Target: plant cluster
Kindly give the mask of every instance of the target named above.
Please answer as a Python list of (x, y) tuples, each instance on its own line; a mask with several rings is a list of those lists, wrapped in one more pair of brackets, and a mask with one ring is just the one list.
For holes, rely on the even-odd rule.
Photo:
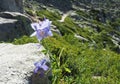
[[(79, 27), (71, 17), (67, 17), (65, 20), (65, 22), (61, 23), (57, 20), (61, 18), (56, 14), (45, 10), (41, 10), (43, 11), (37, 11), (37, 15), (41, 16), (44, 15), (48, 18), (53, 21), (53, 23), (60, 31), (62, 35), (63, 36), (60, 36), (54, 32), (54, 33), (53, 37), (49, 37), (42, 40), (42, 44), (46, 49), (50, 56), (52, 71), (53, 76), (52, 77), (51, 82), (52, 80), (52, 84), (119, 84), (120, 82), (120, 55), (113, 51), (111, 50), (113, 50), (115, 46), (111, 40), (113, 38), (109, 35), (113, 32), (119, 35), (119, 32), (118, 32), (108, 24), (104, 24), (96, 20), (92, 20), (88, 21), (88, 22), (98, 26), (94, 27), (87, 26), (84, 28)], [(29, 38), (23, 37), (28, 41), (24, 41), (23, 38), (13, 41), (17, 44), (22, 43), (21, 41), (22, 39), (25, 43), (29, 41)], [(86, 41), (79, 39), (74, 36), (74, 34), (77, 34), (86, 38), (89, 41)], [(82, 14), (80, 13), (85, 13), (83, 12), (79, 13), (85, 17), (86, 14)], [(35, 41), (36, 42), (37, 41), (33, 39), (33, 41)], [(88, 15), (86, 16), (87, 18), (88, 16)]]
[[(52, 53), (51, 57), (53, 74), (53, 84), (73, 84), (71, 83), (78, 84), (104, 84), (108, 83), (107, 84), (111, 83), (112, 84), (116, 84), (120, 83), (119, 76), (120, 71), (120, 67), (119, 63), (120, 59), (119, 55), (113, 52), (109, 49), (101, 49), (97, 48), (94, 46), (89, 46), (91, 45), (87, 43), (83, 43), (78, 40), (71, 35), (67, 35), (62, 37), (58, 36), (50, 38), (47, 38), (43, 40), (43, 44), (46, 49), (49, 50), (50, 53)], [(70, 40), (67, 38), (70, 38), (74, 40)]]

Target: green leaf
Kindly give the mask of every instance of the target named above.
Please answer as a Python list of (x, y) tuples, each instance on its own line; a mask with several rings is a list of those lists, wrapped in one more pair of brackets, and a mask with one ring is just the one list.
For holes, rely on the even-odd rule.
[(69, 73), (71, 73), (71, 70), (69, 68), (65, 67), (64, 66), (65, 71)]
[(57, 74), (55, 73), (61, 73), (63, 71), (60, 69), (54, 69), (53, 72), (53, 73)]
[(47, 54), (47, 50), (43, 50), (40, 52), (44, 52), (42, 53)]

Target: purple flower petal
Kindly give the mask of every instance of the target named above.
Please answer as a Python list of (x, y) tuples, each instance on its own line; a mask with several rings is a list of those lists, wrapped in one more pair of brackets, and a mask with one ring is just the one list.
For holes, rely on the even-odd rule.
[(39, 62), (35, 62), (34, 65), (37, 66)]
[(50, 26), (52, 22), (47, 19), (46, 19), (41, 23), (32, 23), (31, 26), (35, 31), (37, 33), (35, 33), (30, 36), (35, 36), (36, 34), (37, 39), (40, 41), (46, 37), (48, 36), (52, 36), (53, 35), (51, 31), (50, 30)]
[(53, 36), (53, 34), (50, 30), (48, 33), (48, 36)]
[(44, 37), (40, 34), (41, 32), (42, 31), (38, 30), (36, 35), (38, 40), (42, 40), (43, 38)]
[(37, 73), (39, 70), (39, 68), (35, 68), (34, 71), (34, 73)]
[(39, 24), (37, 23), (32, 23), (31, 26), (34, 30), (39, 29)]
[(39, 70), (40, 73), (40, 77), (43, 77), (45, 72), (46, 71), (50, 68), (46, 65), (47, 60), (46, 62), (46, 59), (44, 59), (40, 61), (33, 64), (37, 67), (34, 69), (34, 73), (38, 73)]
[(46, 65), (44, 65), (40, 67), (45, 71), (46, 71), (50, 68)]
[(41, 65), (43, 65), (47, 62), (46, 59), (44, 59), (41, 61)]
[(50, 27), (50, 21), (47, 19), (43, 21), (40, 27), (40, 29), (44, 29), (45, 28)]
[(46, 64), (47, 60), (46, 62), (46, 59), (44, 59), (39, 62), (34, 63), (34, 64), (36, 67), (40, 67)]

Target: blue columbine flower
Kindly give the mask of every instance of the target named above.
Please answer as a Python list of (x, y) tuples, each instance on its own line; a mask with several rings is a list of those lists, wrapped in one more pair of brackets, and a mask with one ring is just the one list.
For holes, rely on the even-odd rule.
[(34, 73), (38, 73), (39, 70), (40, 72), (40, 76), (44, 76), (45, 71), (46, 71), (50, 68), (45, 64), (47, 63), (46, 59), (44, 59), (40, 61), (35, 63), (34, 65), (37, 67), (34, 69)]
[(34, 30), (35, 32), (29, 36), (33, 37), (31, 36), (36, 36), (39, 41), (48, 36), (53, 36), (53, 35), (50, 29), (50, 26), (52, 22), (47, 19), (46, 19), (40, 23), (32, 23), (31, 26)]

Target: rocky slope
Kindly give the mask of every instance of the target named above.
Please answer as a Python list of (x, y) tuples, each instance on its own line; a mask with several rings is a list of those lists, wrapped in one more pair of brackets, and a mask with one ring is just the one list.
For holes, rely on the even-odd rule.
[[(120, 6), (118, 5), (120, 2), (119, 0), (98, 0), (100, 1), (94, 0), (66, 0), (62, 1), (48, 0), (42, 1), (44, 0), (31, 0), (33, 1), (26, 0), (25, 7), (28, 10), (25, 12), (29, 12), (27, 13), (32, 14), (33, 9), (35, 14), (36, 11), (36, 15), (41, 16), (45, 15), (48, 18), (53, 21), (53, 25), (56, 26), (56, 29), (59, 29), (62, 35), (63, 35), (69, 32), (70, 33), (74, 33), (79, 34), (76, 36), (81, 36), (87, 39), (89, 39), (90, 42), (89, 43), (94, 41), (98, 44), (107, 45), (111, 46), (111, 50), (115, 50), (115, 51), (119, 52), (120, 49), (119, 44), (120, 40), (114, 40), (116, 39), (120, 39), (119, 35), (120, 35), (120, 14), (119, 12)], [(67, 17), (66, 17), (64, 22), (62, 23), (56, 22), (59, 21), (59, 17), (57, 16), (64, 16), (64, 14), (66, 14), (68, 13)], [(113, 38), (115, 35), (115, 39)], [(71, 11), (73, 12), (68, 12)]]
[[(62, 0), (58, 1), (54, 0), (24, 0), (29, 2), (25, 2), (25, 9), (27, 9), (27, 13), (32, 15), (32, 13), (34, 13), (38, 16), (42, 16), (44, 15), (53, 22), (52, 25), (56, 27), (54, 28), (60, 31), (61, 38), (57, 35), (56, 35), (49, 41), (43, 42), (45, 46), (47, 44), (49, 45), (45, 47), (47, 48), (48, 46), (51, 52), (53, 50), (53, 54), (57, 53), (56, 57), (58, 54), (57, 49), (60, 53), (59, 48), (59, 46), (61, 51), (61, 45), (63, 49), (66, 46), (68, 53), (64, 56), (68, 55), (68, 57), (64, 57), (62, 58), (67, 59), (68, 63), (71, 60), (69, 60), (72, 56), (77, 55), (79, 60), (81, 56), (81, 54), (85, 52), (85, 56), (89, 56), (86, 58), (90, 57), (95, 54), (91, 53), (91, 56), (85, 50), (89, 49), (89, 48), (97, 50), (105, 50), (110, 49), (109, 53), (113, 51), (120, 53), (120, 45), (119, 47), (120, 41), (120, 34), (119, 29), (120, 31), (120, 26), (119, 21), (120, 23), (119, 6), (119, 0), (98, 0), (100, 1), (94, 0)], [(28, 81), (28, 77), (32, 74), (33, 66), (33, 62), (39, 59), (40, 59), (37, 53), (37, 49), (33, 49), (33, 44), (19, 45), (16, 46), (11, 44), (1, 44), (0, 53), (1, 51), (0, 58), (0, 69), (1, 67), (0, 74), (0, 83), (15, 84), (17, 79), (18, 84), (26, 84), (30, 81)], [(2, 16), (1, 14), (1, 25), (4, 25), (4, 26), (0, 27), (0, 28), (6, 32), (10, 25), (11, 27), (9, 28), (15, 27), (12, 25), (15, 25), (18, 27), (18, 31), (17, 32), (16, 27), (14, 28), (13, 29), (15, 33), (14, 35), (17, 36), (17, 34), (23, 35), (26, 34), (28, 29), (25, 29), (26, 25), (22, 29), (25, 20), (18, 19), (18, 17), (12, 16), (12, 21), (11, 18), (11, 14), (8, 14), (4, 16), (4, 12)], [(8, 19), (8, 22), (13, 23), (11, 26), (11, 24), (6, 27), (6, 29), (4, 29), (4, 28), (5, 24), (2, 24), (7, 21)], [(11, 29), (10, 33), (5, 33), (8, 35), (5, 38), (12, 36), (13, 31)], [(78, 58), (73, 58), (77, 60), (76, 63), (81, 64), (85, 63), (83, 62), (85, 61), (79, 63), (77, 59)], [(102, 63), (100, 62), (95, 64), (94, 62), (92, 63), (96, 65)], [(16, 17), (18, 21), (18, 24), (16, 25)], [(70, 66), (71, 71), (75, 65), (73, 65), (71, 69), (71, 67)], [(71, 11), (72, 9), (72, 12), (68, 13), (65, 12)], [(3, 37), (2, 31), (0, 36)], [(103, 71), (107, 68), (103, 68), (102, 72)], [(101, 57), (102, 53), (99, 52)], [(63, 64), (65, 64), (64, 61), (66, 60), (63, 60)], [(26, 42), (23, 39), (22, 42)], [(72, 76), (74, 72), (74, 70), (73, 69)], [(101, 72), (99, 76), (102, 76)], [(37, 81), (37, 78), (35, 78), (35, 81)], [(71, 47), (71, 43), (72, 45), (74, 47)], [(52, 44), (53, 48), (50, 46)], [(108, 60), (104, 58), (103, 56), (104, 60)], [(81, 71), (81, 65), (80, 67), (79, 71), (80, 69)], [(96, 70), (95, 74), (98, 71)], [(7, 15), (7, 19), (6, 21), (6, 17)], [(19, 24), (19, 20), (21, 24)], [(13, 39), (15, 38), (17, 37), (13, 37)], [(92, 60), (94, 61), (96, 58)], [(91, 64), (91, 60), (90, 58), (90, 62)], [(55, 76), (59, 76), (58, 74)], [(53, 49), (57, 48), (56, 50)], [(118, 61), (115, 62), (118, 63)], [(70, 64), (72, 64), (71, 61)], [(105, 64), (104, 61), (103, 64)], [(36, 1), (38, 2), (33, 2)], [(26, 30), (25, 32), (23, 31)], [(58, 47), (53, 47), (56, 46)], [(70, 53), (73, 52), (72, 54)]]

